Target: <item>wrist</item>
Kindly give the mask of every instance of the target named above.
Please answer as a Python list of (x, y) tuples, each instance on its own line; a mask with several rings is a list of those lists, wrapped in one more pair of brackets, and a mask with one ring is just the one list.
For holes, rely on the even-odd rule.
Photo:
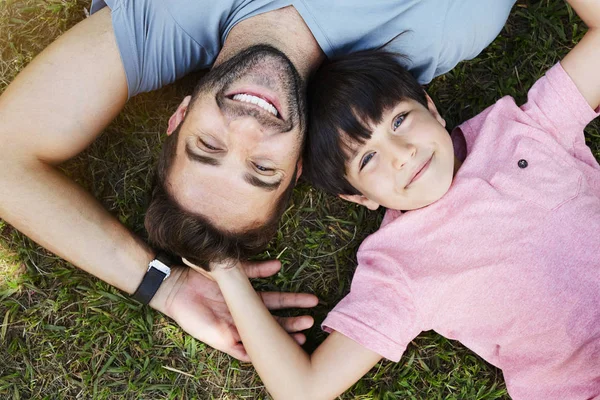
[(240, 261), (232, 262), (231, 261), (224, 263), (211, 265), (211, 275), (218, 284), (221, 281), (242, 277), (240, 276), (246, 277), (242, 267)]
[(161, 287), (166, 287), (165, 283), (171, 275), (171, 269), (174, 263), (171, 257), (166, 252), (158, 252), (148, 264), (146, 271), (142, 279), (134, 293), (133, 292), (132, 297), (143, 305), (149, 304), (154, 299)]
[(172, 317), (170, 310), (172, 301), (175, 295), (181, 286), (185, 279), (185, 276), (189, 270), (189, 268), (179, 266), (171, 267), (171, 273), (168, 279), (164, 280), (152, 299), (148, 304), (154, 309), (170, 317)]

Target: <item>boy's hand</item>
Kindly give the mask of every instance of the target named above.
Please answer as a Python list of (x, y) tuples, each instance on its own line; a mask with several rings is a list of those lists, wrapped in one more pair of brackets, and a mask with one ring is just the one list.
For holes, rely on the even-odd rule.
[(573, 81), (592, 109), (596, 110), (600, 103), (600, 75), (598, 72), (600, 69), (600, 0), (568, 0), (568, 2), (578, 15), (588, 27), (588, 31), (581, 41), (571, 50), (561, 62), (562, 66)]
[[(204, 275), (189, 268), (172, 268), (172, 276), (163, 284), (170, 284), (164, 298), (156, 298), (151, 302), (152, 306), (172, 318), (189, 334), (211, 346), (243, 361), (250, 361), (242, 343), (228, 308), (217, 283)], [(259, 294), (266, 307), (271, 310), (276, 310), (290, 308), (307, 308), (317, 306), (318, 300), (314, 295), (298, 293), (260, 292)], [(310, 328), (314, 324), (311, 316), (287, 317), (275, 317), (279, 323), (299, 344), (303, 344), (306, 338), (300, 331)], [(267, 277), (276, 273), (280, 268), (279, 260), (260, 263), (250, 263), (235, 267), (251, 278)], [(219, 269), (222, 273), (227, 270)]]

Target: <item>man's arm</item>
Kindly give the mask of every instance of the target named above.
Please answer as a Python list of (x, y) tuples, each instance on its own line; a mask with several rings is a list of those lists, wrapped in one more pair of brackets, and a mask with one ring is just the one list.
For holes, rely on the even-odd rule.
[[(71, 29), (32, 61), (17, 77), (0, 97), (0, 217), (41, 245), (82, 269), (128, 293), (133, 293), (139, 285), (154, 254), (152, 250), (102, 207), (98, 201), (54, 167), (78, 154), (90, 144), (122, 109), (127, 99), (127, 83), (113, 31), (110, 10), (105, 8)], [(171, 317), (190, 334), (212, 346), (242, 359), (247, 358), (217, 285), (189, 269), (173, 268), (171, 277), (164, 282), (151, 302), (151, 306)], [(263, 294), (264, 303), (271, 309), (282, 303), (287, 307), (313, 307), (316, 302), (315, 296), (286, 293)], [(288, 331), (307, 329), (313, 323), (309, 317), (294, 317), (281, 321)], [(255, 271), (255, 276), (270, 276), (275, 270)], [(295, 335), (298, 340), (303, 340), (302, 335)]]
[(589, 30), (582, 39), (565, 57), (561, 62), (562, 66), (574, 82), (577, 87), (592, 109), (596, 109), (600, 104), (600, 61), (600, 0), (568, 0), (568, 2), (583, 21), (588, 26)]
[(53, 167), (71, 158), (86, 148), (122, 109), (127, 99), (127, 83), (112, 29), (110, 11), (106, 8), (77, 25), (56, 41), (30, 63), (9, 86), (0, 99), (0, 216), (12, 225), (44, 247), (103, 280), (129, 293), (135, 291), (145, 272), (145, 266), (153, 258), (150, 249), (134, 236), (113, 217), (89, 194)]

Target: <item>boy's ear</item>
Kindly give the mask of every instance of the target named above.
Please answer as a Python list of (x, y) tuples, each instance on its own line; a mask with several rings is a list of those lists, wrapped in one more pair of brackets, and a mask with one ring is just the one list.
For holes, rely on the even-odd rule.
[(363, 195), (354, 195), (340, 194), (339, 197), (347, 201), (355, 203), (366, 207), (371, 210), (377, 210), (379, 206), (379, 204), (378, 203), (374, 201), (369, 199)]
[(173, 132), (179, 125), (183, 120), (186, 114), (189, 104), (190, 104), (191, 96), (186, 96), (180, 104), (177, 109), (172, 115), (169, 120), (168, 125), (167, 131), (167, 135), (171, 135)]
[(428, 108), (431, 113), (436, 119), (443, 127), (446, 127), (446, 123), (445, 119), (441, 116), (436, 107), (435, 104), (431, 98), (427, 93), (425, 93), (427, 100), (427, 102)]

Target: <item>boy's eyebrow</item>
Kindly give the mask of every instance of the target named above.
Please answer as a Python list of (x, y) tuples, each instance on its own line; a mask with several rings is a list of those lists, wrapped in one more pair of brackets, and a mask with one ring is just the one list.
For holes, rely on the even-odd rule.
[(350, 152), (348, 160), (350, 161), (354, 159), (358, 154), (359, 153), (359, 149), (355, 147), (354, 149), (350, 149)]
[(353, 146), (345, 145), (346, 148), (348, 152), (347, 155), (347, 162), (350, 163), (355, 159), (360, 151), (360, 146)]

